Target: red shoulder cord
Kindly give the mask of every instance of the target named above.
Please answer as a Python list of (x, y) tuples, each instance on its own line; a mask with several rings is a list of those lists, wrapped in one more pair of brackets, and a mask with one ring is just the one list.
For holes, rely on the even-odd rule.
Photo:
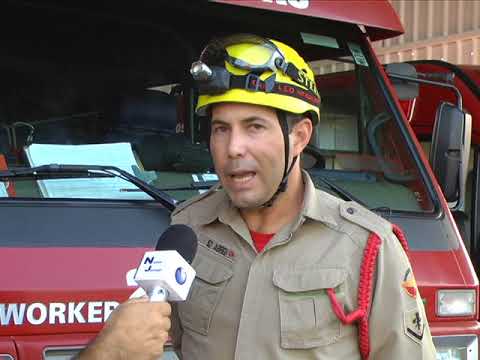
[[(381, 238), (375, 233), (371, 233), (368, 239), (367, 244), (364, 250), (363, 258), (360, 270), (360, 275), (358, 291), (358, 308), (346, 315), (342, 304), (338, 301), (333, 288), (327, 289), (327, 293), (329, 297), (333, 310), (336, 315), (343, 324), (348, 325), (357, 322), (359, 333), (359, 346), (361, 355), (363, 360), (368, 360), (370, 351), (369, 334), (369, 328), (368, 321), (372, 290), (372, 283), (376, 260), (381, 243)], [(392, 224), (393, 233), (396, 235), (405, 251), (408, 252), (408, 244), (405, 235), (398, 225)]]

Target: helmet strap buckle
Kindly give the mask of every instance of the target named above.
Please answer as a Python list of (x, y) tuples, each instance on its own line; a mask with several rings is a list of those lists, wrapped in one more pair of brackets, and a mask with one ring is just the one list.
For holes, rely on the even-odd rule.
[(290, 64), (291, 63), (286, 62), (284, 58), (279, 56), (274, 60), (275, 66), (285, 74), (287, 74), (287, 70)]
[(244, 89), (251, 91), (256, 91), (260, 90), (269, 93), (267, 92), (272, 92), (273, 89), (275, 85), (276, 78), (275, 73), (274, 73), (268, 77), (265, 81), (262, 81), (258, 75), (253, 73), (251, 73), (246, 76)]
[(251, 73), (250, 73), (246, 76), (245, 85), (245, 89), (251, 91), (257, 91), (260, 89), (262, 82), (257, 74)]

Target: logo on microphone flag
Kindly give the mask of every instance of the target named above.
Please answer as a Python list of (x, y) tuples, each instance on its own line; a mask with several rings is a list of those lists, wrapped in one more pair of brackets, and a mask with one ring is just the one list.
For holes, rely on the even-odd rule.
[(186, 282), (187, 278), (187, 275), (185, 271), (182, 267), (178, 267), (180, 268), (177, 268), (175, 274), (175, 278), (178, 284), (182, 285)]

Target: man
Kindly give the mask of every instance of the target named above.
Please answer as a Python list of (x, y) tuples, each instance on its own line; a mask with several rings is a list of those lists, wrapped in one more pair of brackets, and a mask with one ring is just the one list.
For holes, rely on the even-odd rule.
[[(210, 117), (210, 150), (221, 185), (181, 205), (172, 215), (172, 223), (185, 223), (195, 230), (200, 242), (192, 266), (198, 271), (188, 301), (173, 305), (171, 338), (184, 359), (411, 359), (435, 359), (435, 352), (422, 303), (416, 288), (408, 259), (389, 223), (355, 203), (345, 202), (315, 188), (308, 174), (302, 171), (299, 156), (309, 142), (314, 126), (318, 123), (320, 97), (317, 91), (312, 70), (293, 49), (282, 43), (249, 35), (239, 35), (213, 41), (203, 51), (199, 61), (193, 64), (191, 72), (198, 85), (200, 95), (196, 112)], [(402, 281), (409, 282), (409, 292), (402, 287)]]

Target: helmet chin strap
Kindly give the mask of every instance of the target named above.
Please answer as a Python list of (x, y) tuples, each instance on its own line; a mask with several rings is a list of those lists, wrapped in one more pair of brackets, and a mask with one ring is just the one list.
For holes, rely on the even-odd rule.
[(285, 163), (283, 176), (281, 181), (276, 191), (270, 199), (259, 207), (263, 208), (267, 207), (271, 207), (278, 196), (282, 193), (286, 191), (288, 183), (288, 178), (292, 169), (296, 162), (298, 156), (294, 157), (290, 166), (288, 166), (289, 158), (289, 134), (290, 130), (288, 124), (286, 114), (282, 110), (277, 110), (276, 112), (282, 131), (284, 139), (284, 143)]

